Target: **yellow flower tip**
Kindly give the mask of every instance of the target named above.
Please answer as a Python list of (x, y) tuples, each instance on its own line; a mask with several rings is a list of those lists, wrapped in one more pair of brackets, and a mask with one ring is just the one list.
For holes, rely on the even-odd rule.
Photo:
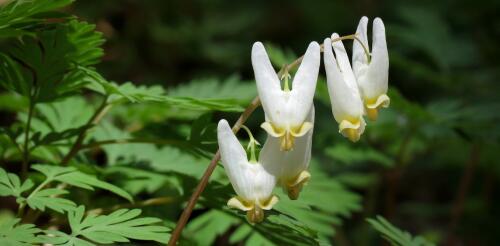
[(259, 202), (258, 206), (262, 208), (264, 210), (271, 210), (276, 203), (278, 203), (279, 200), (277, 196), (274, 195), (270, 197), (270, 198), (263, 201), (259, 201)]
[(366, 103), (365, 107), (368, 118), (373, 121), (377, 120), (378, 116), (378, 110), (381, 108), (386, 108), (388, 107), (390, 103), (390, 98), (385, 94), (381, 95), (375, 99), (369, 99), (365, 100)]
[(228, 199), (227, 205), (228, 207), (238, 209), (244, 211), (249, 211), (253, 209), (254, 209), (255, 205), (253, 202), (249, 201), (246, 200), (240, 197), (234, 197), (229, 200)]
[(255, 202), (246, 200), (240, 197), (234, 197), (230, 199), (226, 204), (231, 208), (235, 208), (246, 212), (246, 216), (249, 223), (253, 224), (262, 222), (265, 216), (264, 210), (271, 210), (275, 204), (280, 200), (274, 195), (269, 198), (262, 201)]
[(269, 122), (265, 122), (261, 124), (261, 128), (262, 128), (270, 135), (274, 137), (281, 137), (285, 135), (286, 131), (283, 129), (279, 127), (275, 127), (274, 125)]
[(313, 123), (309, 122), (304, 122), (303, 124), (298, 127), (292, 127), (290, 130), (290, 134), (295, 137), (301, 137), (303, 136), (310, 131), (313, 127)]
[(350, 141), (355, 142), (359, 141), (360, 137), (360, 135), (357, 131), (357, 129), (355, 129), (349, 128), (344, 131), (345, 135)]
[(256, 206), (252, 209), (247, 211), (246, 215), (247, 219), (250, 224), (254, 224), (262, 222), (264, 219), (264, 211), (258, 206)]
[(343, 136), (348, 138), (349, 140), (353, 142), (357, 142), (360, 138), (361, 133), (359, 129), (360, 129), (361, 125), (361, 120), (357, 119), (353, 121), (355, 122), (354, 123), (350, 121), (346, 120), (343, 120), (339, 125), (339, 131)]
[(376, 121), (378, 117), (378, 108), (366, 108), (367, 117), (372, 121)]
[(286, 186), (286, 192), (288, 196), (291, 200), (297, 200), (304, 185), (306, 185), (308, 181), (309, 181), (311, 176), (309, 172), (305, 171), (302, 171), (296, 178), (292, 179), (292, 181), (287, 183)]

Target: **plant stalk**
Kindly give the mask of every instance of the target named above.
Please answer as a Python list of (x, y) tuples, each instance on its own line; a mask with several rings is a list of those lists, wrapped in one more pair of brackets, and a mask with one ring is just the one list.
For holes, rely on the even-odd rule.
[(22, 150), (23, 155), (22, 168), (21, 175), (24, 180), (27, 176), (29, 161), (30, 154), (29, 145), (29, 136), (31, 125), (34, 110), (35, 104), (32, 100), (30, 100), (28, 112), (28, 116), (26, 128), (25, 132), (25, 136), (23, 148), (23, 152)]

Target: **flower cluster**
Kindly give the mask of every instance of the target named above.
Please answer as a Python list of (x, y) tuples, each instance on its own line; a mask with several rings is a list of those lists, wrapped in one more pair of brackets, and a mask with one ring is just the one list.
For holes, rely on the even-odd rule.
[[(258, 143), (249, 131), (251, 156), (250, 160), (226, 120), (220, 120), (218, 127), (218, 140), (222, 163), (237, 195), (228, 201), (228, 206), (242, 210), (247, 212), (247, 219), (252, 223), (261, 222), (264, 218), (264, 210), (269, 210), (278, 202), (278, 198), (272, 194), (275, 186), (281, 186), (290, 199), (294, 200), (298, 199), (300, 192), (311, 176), (307, 170), (310, 162), (315, 113), (313, 101), (321, 60), (321, 46), (316, 42), (311, 42), (293, 79), (291, 89), (288, 83), (289, 75), (287, 69), (281, 79), (274, 69), (262, 43), (256, 42), (252, 49), (252, 61), (258, 93), (265, 113), (265, 122), (260, 125), (267, 132), (268, 137), (260, 153), (258, 160), (255, 156), (255, 147)], [(371, 52), (368, 44), (367, 31), (368, 17), (363, 17), (360, 21), (354, 39), (352, 59), (352, 67), (342, 42), (343, 38), (334, 33), (331, 37), (324, 40), (323, 47), (324, 53), (323, 57), (333, 115), (339, 126), (339, 132), (353, 142), (358, 141), (365, 128), (366, 123), (363, 116), (367, 116), (371, 120), (376, 120), (380, 107), (388, 107), (389, 101), (387, 94), (389, 65), (384, 24), (380, 18), (376, 18), (373, 23), (373, 35)]]

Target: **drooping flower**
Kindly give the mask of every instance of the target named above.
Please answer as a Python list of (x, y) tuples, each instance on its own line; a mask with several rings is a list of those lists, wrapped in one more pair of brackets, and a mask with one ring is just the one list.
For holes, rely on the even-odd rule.
[[(328, 89), (331, 101), (332, 111), (335, 119), (339, 125), (339, 132), (344, 136), (354, 142), (358, 141), (365, 128), (366, 123), (363, 118), (364, 111), (363, 104), (355, 77), (348, 58), (345, 48), (340, 40), (331, 42), (339, 37), (335, 32), (331, 38), (324, 39), (324, 62), (327, 78)], [(335, 51), (335, 58), (331, 48)]]
[(222, 163), (237, 196), (230, 199), (227, 204), (230, 208), (236, 208), (247, 212), (247, 219), (252, 223), (256, 223), (261, 222), (264, 218), (264, 210), (270, 210), (278, 202), (278, 198), (271, 193), (276, 184), (276, 178), (265, 170), (263, 166), (260, 162), (255, 161), (253, 153), (251, 161), (248, 160), (246, 152), (237, 139), (226, 120), (220, 120), (218, 124), (217, 134)]
[(387, 96), (388, 84), (389, 60), (385, 34), (385, 28), (383, 22), (380, 18), (375, 18), (373, 25), (373, 32), (371, 56), (367, 56), (364, 46), (369, 50), (369, 46), (367, 36), (367, 31), (368, 17), (362, 17), (357, 28), (356, 33), (363, 45), (356, 41), (353, 43), (353, 68), (363, 101), (367, 116), (372, 120), (376, 120), (378, 116), (378, 110), (382, 107), (388, 107), (390, 103), (389, 97)]
[(305, 120), (313, 103), (313, 101), (320, 64), (320, 46), (315, 42), (311, 42), (294, 77), (291, 90), (289, 90), (287, 76), (289, 75), (285, 73), (285, 82), (284, 89), (281, 88), (280, 79), (277, 75), (271, 63), (264, 47), (262, 43), (257, 42), (253, 45), (252, 52), (252, 63), (255, 75), (259, 97), (260, 97), (267, 120), (260, 126), (271, 136), (280, 139), (280, 148), (283, 152), (293, 149), (295, 138), (304, 136), (312, 127), (312, 123)]
[[(279, 138), (268, 137), (260, 153), (260, 160), (266, 170), (270, 173), (276, 176), (278, 183), (292, 200), (296, 200), (298, 197), (303, 187), (309, 180), (311, 176), (309, 172), (307, 171), (311, 157), (313, 128), (311, 128), (304, 137), (298, 138), (295, 143), (295, 147), (289, 151), (276, 151), (280, 144)], [(310, 108), (310, 110), (306, 120), (312, 124), (314, 124), (314, 106)]]

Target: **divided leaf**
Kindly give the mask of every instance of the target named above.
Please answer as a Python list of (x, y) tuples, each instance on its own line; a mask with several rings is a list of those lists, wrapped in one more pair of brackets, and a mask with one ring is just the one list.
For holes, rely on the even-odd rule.
[(55, 245), (64, 245), (68, 246), (104, 244), (112, 244), (120, 242), (129, 242), (129, 239), (154, 241), (162, 243), (166, 243), (169, 238), (169, 233), (170, 229), (164, 226), (157, 225), (161, 219), (151, 217), (137, 218), (141, 213), (141, 209), (120, 209), (108, 215), (95, 215), (91, 214), (84, 217), (85, 210), (85, 206), (79, 206), (76, 210), (68, 213), (68, 218), (70, 225), (72, 231), (70, 235), (57, 231), (47, 231), (45, 233), (55, 235), (51, 237), (46, 236), (42, 237), (49, 240)]
[(14, 91), (29, 98), (34, 102), (49, 102), (76, 92), (86, 83), (83, 72), (77, 70), (75, 65), (86, 66), (95, 64), (103, 54), (100, 46), (103, 42), (102, 34), (94, 31), (95, 26), (74, 20), (68, 23), (58, 25), (51, 29), (38, 33), (37, 37), (25, 37), (19, 40), (13, 40), (7, 50), (0, 54), (0, 84), (9, 90)]
[(394, 246), (433, 246), (434, 244), (428, 241), (424, 238), (420, 236), (412, 237), (411, 234), (396, 227), (389, 222), (381, 216), (377, 216), (376, 219), (367, 219), (368, 223), (381, 234), (381, 236), (389, 242)]
[(44, 22), (46, 18), (55, 17), (65, 17), (65, 14), (52, 12), (53, 11), (68, 5), (74, 1), (72, 0), (17, 0), (15, 1), (10, 1), (2, 6), (0, 6), (0, 37), (13, 37), (28, 34), (32, 35), (33, 31), (29, 29), (38, 24)]
[(18, 245), (22, 246), (27, 245), (32, 245), (36, 244), (40, 242), (36, 235), (38, 233), (42, 231), (37, 228), (32, 224), (18, 224), (21, 219), (15, 218), (10, 218), (0, 224), (0, 245)]
[(46, 165), (33, 165), (32, 168), (41, 172), (46, 176), (47, 176), (47, 180), (55, 180), (85, 189), (91, 190), (95, 187), (107, 190), (120, 196), (130, 201), (133, 201), (133, 197), (124, 190), (112, 184), (102, 181), (91, 175), (86, 174), (79, 171), (75, 168), (71, 167), (65, 167)]
[(60, 213), (64, 213), (66, 211), (70, 211), (76, 209), (76, 205), (73, 201), (63, 198), (57, 196), (69, 193), (68, 191), (60, 189), (52, 188), (48, 188), (35, 193), (27, 198), (26, 199), (22, 198), (18, 201), (23, 201), (25, 200), (30, 208), (37, 210), (45, 211), (45, 208), (49, 208)]
[(21, 184), (20, 178), (15, 174), (11, 173), (7, 173), (4, 169), (0, 168), (0, 196), (10, 196), (21, 197), (21, 193), (30, 189), (33, 187), (33, 182), (29, 179), (26, 180)]

